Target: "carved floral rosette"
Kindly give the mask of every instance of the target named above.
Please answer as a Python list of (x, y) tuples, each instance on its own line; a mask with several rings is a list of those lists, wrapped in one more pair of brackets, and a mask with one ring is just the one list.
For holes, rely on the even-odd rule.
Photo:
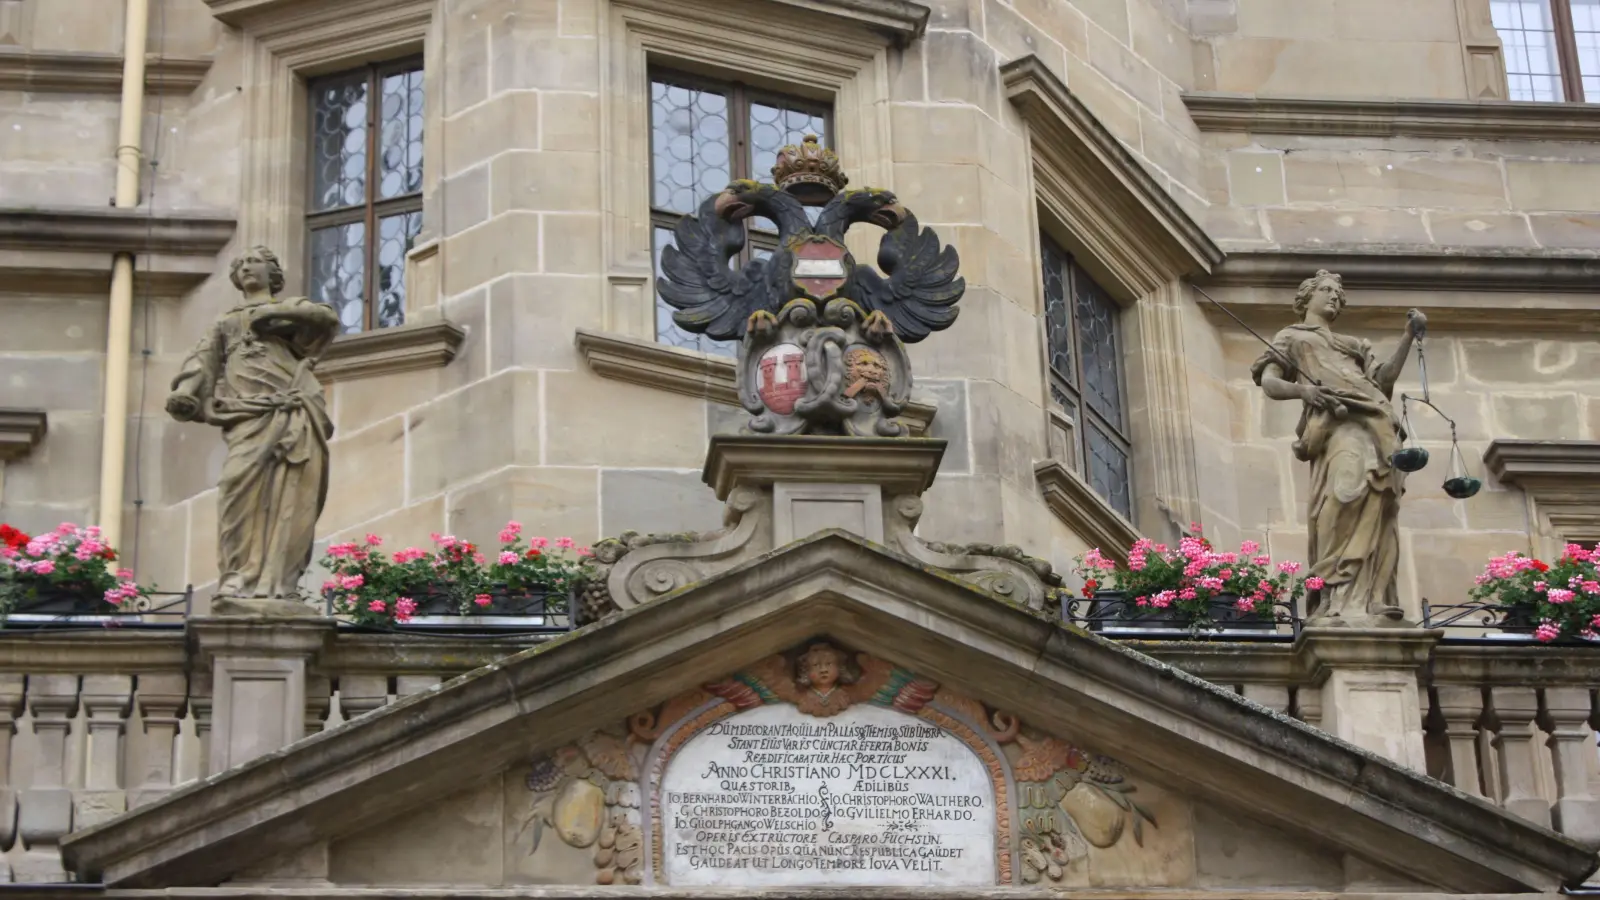
[[(1016, 717), (870, 655), (849, 653), (821, 640), (766, 659), (717, 682), (707, 684), (534, 760), (526, 782), (534, 796), (533, 811), (522, 832), (532, 832), (532, 853), (549, 830), (571, 847), (594, 848), (597, 884), (669, 884), (663, 782), (680, 749), (715, 725), (750, 710), (789, 705), (802, 717), (823, 721), (854, 707), (885, 709), (934, 727), (970, 751), (992, 787), (994, 827), (994, 885), (1065, 885), (1069, 871), (1094, 853), (1128, 840), (1143, 848), (1145, 829), (1157, 827), (1153, 815), (1136, 799), (1137, 791), (1121, 764), (1025, 726)], [(838, 683), (824, 694), (806, 679), (807, 656), (832, 654), (838, 663)]]
[(821, 307), (807, 298), (791, 300), (776, 314), (776, 325), (748, 332), (741, 344), (737, 364), (740, 401), (751, 417), (746, 430), (760, 434), (844, 434), (856, 436), (899, 437), (909, 434), (908, 427), (897, 419), (909, 401), (912, 385), (911, 367), (902, 342), (891, 332), (864, 328), (865, 315), (858, 303), (846, 298), (834, 298)]

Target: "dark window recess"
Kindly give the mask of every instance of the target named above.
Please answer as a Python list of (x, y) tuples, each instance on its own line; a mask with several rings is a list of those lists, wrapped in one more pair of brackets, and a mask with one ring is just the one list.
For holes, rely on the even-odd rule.
[[(827, 104), (762, 91), (736, 82), (719, 81), (673, 72), (651, 72), (651, 206), (655, 271), (659, 277), (661, 250), (672, 243), (675, 224), (735, 178), (772, 182), (771, 169), (781, 148), (814, 133), (825, 147), (831, 139), (831, 110)], [(731, 356), (737, 351), (734, 342), (721, 342), (681, 330), (672, 320), (673, 309), (656, 295), (655, 304), (658, 341), (678, 347)], [(748, 219), (746, 251), (731, 263), (737, 266), (752, 258), (762, 258), (776, 248), (776, 226), (769, 219)]]
[(405, 258), (422, 226), (423, 76), (420, 59), (369, 66), (309, 82), (310, 136), (310, 192), (306, 217), (309, 267), (308, 292), (311, 299), (331, 305), (338, 312), (344, 333), (349, 333), (402, 324), (405, 313)]
[(1114, 509), (1131, 519), (1130, 445), (1127, 435), (1118, 305), (1049, 234), (1041, 234), (1047, 356), (1051, 399), (1072, 421), (1071, 460), (1089, 483)]

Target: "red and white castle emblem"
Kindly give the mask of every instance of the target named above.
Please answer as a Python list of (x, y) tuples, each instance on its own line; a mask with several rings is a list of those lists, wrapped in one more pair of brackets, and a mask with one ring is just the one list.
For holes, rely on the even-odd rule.
[(791, 343), (783, 343), (775, 346), (765, 352), (759, 360), (758, 394), (769, 410), (780, 415), (792, 415), (796, 401), (804, 395), (806, 386), (803, 352), (799, 346)]

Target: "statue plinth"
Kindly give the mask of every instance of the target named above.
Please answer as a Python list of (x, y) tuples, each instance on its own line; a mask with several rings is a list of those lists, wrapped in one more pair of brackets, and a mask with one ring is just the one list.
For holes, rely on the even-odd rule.
[(1404, 628), (1308, 627), (1297, 638), (1295, 652), (1309, 677), (1309, 689), (1320, 691), (1323, 729), (1351, 743), (1420, 772), (1426, 772), (1423, 738), (1422, 708), (1419, 696), (1419, 676), (1444, 630), (1438, 629)]
[(306, 678), (311, 662), (335, 635), (332, 619), (234, 616), (190, 619), (189, 629), (198, 651), (200, 670), (210, 675), (213, 721), (206, 771), (214, 774), (287, 746), (305, 735)]
[(883, 439), (802, 435), (777, 437), (722, 435), (713, 437), (702, 477), (724, 502), (738, 488), (756, 489), (770, 505), (773, 547), (822, 530), (840, 527), (880, 544), (885, 541), (885, 503), (904, 497), (918, 498), (932, 484), (947, 443), (941, 439)]
[(1050, 590), (1061, 583), (1049, 564), (1009, 545), (958, 545), (922, 540), (914, 532), (923, 511), (922, 495), (933, 483), (947, 443), (940, 439), (802, 435), (720, 435), (712, 438), (702, 478), (725, 504), (725, 527), (715, 532), (656, 535), (625, 534), (594, 546), (596, 561), (606, 581), (588, 586), (585, 596), (591, 616), (638, 605), (716, 575), (783, 545), (829, 530), (843, 530), (1031, 608), (1044, 608)]

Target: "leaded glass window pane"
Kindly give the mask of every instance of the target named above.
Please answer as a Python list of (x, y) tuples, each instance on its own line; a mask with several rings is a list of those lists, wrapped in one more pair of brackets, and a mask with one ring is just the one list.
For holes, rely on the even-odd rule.
[(1049, 368), (1057, 375), (1072, 384), (1074, 369), (1070, 314), (1067, 302), (1067, 256), (1056, 243), (1047, 236), (1041, 238), (1046, 330)]
[(319, 81), (311, 93), (312, 114), (313, 172), (312, 211), (321, 211), (361, 205), (365, 202), (368, 164), (367, 105), (368, 80), (363, 72)]
[(1118, 429), (1123, 427), (1120, 382), (1119, 348), (1116, 331), (1116, 320), (1119, 310), (1106, 294), (1079, 269), (1074, 272), (1074, 315), (1079, 336), (1079, 349), (1082, 360), (1082, 384), (1085, 400), (1092, 408)]
[(307, 218), (308, 295), (337, 309), (344, 333), (402, 324), (405, 313), (404, 259), (421, 228), (424, 108), (423, 72), (419, 61), (379, 64), (314, 80), (308, 86), (311, 123), (310, 193)]
[(1571, 9), (1579, 72), (1585, 100), (1589, 102), (1600, 100), (1600, 0), (1571, 0)]
[(693, 213), (705, 198), (723, 189), (731, 179), (730, 135), (727, 98), (723, 93), (658, 81), (652, 84), (652, 132), (653, 204), (656, 208), (681, 214)]
[(314, 230), (311, 236), (310, 273), (310, 299), (331, 305), (338, 313), (343, 333), (361, 332), (364, 322), (364, 306), (363, 287), (365, 260), (365, 222), (357, 222)]
[(1126, 420), (1121, 375), (1120, 307), (1049, 234), (1041, 234), (1041, 263), (1048, 386), (1052, 403), (1072, 422), (1052, 444), (1052, 453), (1066, 453), (1065, 463), (1079, 471), (1092, 488), (1123, 516), (1131, 516), (1129, 443), (1124, 432)]
[(422, 188), (423, 72), (418, 69), (386, 76), (382, 80), (382, 98), (380, 136), (380, 197), (386, 199), (419, 192)]
[[(672, 241), (672, 229), (683, 215), (695, 213), (701, 203), (736, 179), (748, 178), (772, 183), (771, 169), (781, 148), (815, 133), (825, 146), (829, 129), (827, 108), (807, 101), (762, 93), (754, 96), (745, 85), (677, 73), (656, 72), (651, 76), (651, 194), (655, 272), (659, 280), (661, 251)], [(663, 343), (709, 353), (736, 355), (736, 343), (707, 340), (704, 336), (686, 333), (672, 322), (673, 309), (657, 295), (655, 299), (657, 339)], [(765, 258), (776, 246), (775, 224), (763, 217), (747, 221), (748, 244), (729, 264), (736, 268), (753, 259)]]
[(1131, 517), (1128, 456), (1098, 425), (1090, 424), (1088, 428), (1083, 430), (1087, 438), (1087, 467), (1089, 485), (1105, 499), (1113, 508), (1126, 517)]

